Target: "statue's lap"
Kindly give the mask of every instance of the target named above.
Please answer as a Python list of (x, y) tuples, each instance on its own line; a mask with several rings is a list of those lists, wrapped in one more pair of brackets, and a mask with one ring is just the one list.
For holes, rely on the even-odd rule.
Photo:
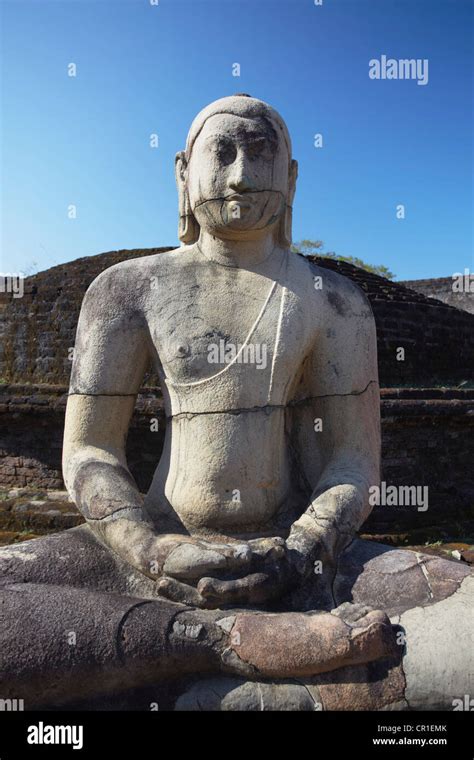
[[(343, 667), (302, 681), (298, 679), (252, 683), (244, 677), (217, 675), (179, 677), (171, 691), (167, 681), (151, 690), (163, 689), (163, 709), (178, 709), (258, 710), (264, 700), (265, 709), (288, 710), (313, 710), (315, 702), (322, 701), (325, 710), (348, 710), (425, 708), (449, 709), (453, 699), (470, 687), (469, 643), (473, 637), (469, 615), (472, 573), (467, 565), (402, 549), (396, 549), (372, 542), (355, 539), (339, 558), (338, 571), (333, 585), (335, 606), (351, 601), (386, 611), (398, 627), (408, 638), (407, 657), (402, 646), (399, 655), (368, 662), (364, 665)], [(5, 594), (22, 586), (29, 590), (22, 603), (35, 607), (35, 594), (46, 601), (51, 586), (52, 609), (66, 610), (72, 604), (71, 615), (88, 615), (92, 604), (97, 605), (98, 626), (109, 615), (120, 620), (133, 609), (144, 608), (136, 600), (157, 600), (158, 624), (161, 616), (168, 618), (170, 603), (157, 597), (155, 584), (119, 558), (97, 540), (88, 525), (0, 549), (0, 594), (3, 585)], [(104, 709), (103, 680), (91, 682), (86, 697), (72, 709)], [(147, 699), (133, 688), (124, 697), (124, 705), (113, 709), (135, 709), (142, 701), (149, 710)], [(87, 626), (93, 651), (103, 648), (102, 634), (96, 630), (96, 621)], [(30, 611), (16, 607), (14, 612), (19, 630), (31, 617)], [(137, 628), (135, 646), (140, 650), (143, 631)], [(114, 652), (116, 632), (114, 628), (109, 644)], [(35, 702), (34, 686), (28, 690), (29, 701)], [(316, 597), (313, 605), (305, 605), (306, 610), (319, 608)], [(447, 673), (445, 664), (453, 662), (452, 673)], [(82, 673), (82, 664), (78, 660), (76, 673)], [(84, 660), (85, 672), (90, 658), (89, 652)], [(32, 657), (32, 671), (36, 671), (36, 660)], [(51, 624), (48, 619), (45, 641)], [(34, 642), (35, 631), (28, 631)]]
[[(350, 601), (361, 603), (386, 611), (390, 615), (397, 615), (413, 607), (431, 605), (452, 595), (459, 587), (465, 577), (471, 574), (470, 568), (464, 564), (408, 550), (389, 547), (381, 544), (356, 538), (340, 557), (333, 589), (335, 606)], [(0, 549), (0, 584), (29, 583), (63, 586), (148, 599), (159, 599), (154, 582), (123, 561), (98, 541), (88, 526), (81, 526), (70, 530)], [(318, 609), (318, 601), (316, 597), (311, 608)]]

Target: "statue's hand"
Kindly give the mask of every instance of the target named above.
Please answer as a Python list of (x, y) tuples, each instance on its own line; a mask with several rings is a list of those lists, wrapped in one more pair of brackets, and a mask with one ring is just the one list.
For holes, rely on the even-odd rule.
[(160, 594), (171, 600), (204, 608), (215, 608), (231, 604), (254, 604), (263, 602), (282, 593), (288, 584), (288, 572), (285, 543), (280, 537), (255, 539), (238, 543), (217, 543), (191, 537), (185, 537), (185, 543), (180, 536), (165, 536), (162, 540), (169, 542), (169, 550), (163, 563), (161, 576), (157, 583)]
[(333, 583), (337, 568), (337, 545), (334, 539), (334, 531), (330, 529), (317, 531), (305, 529), (304, 525), (294, 523), (286, 542), (288, 562), (290, 568), (292, 589), (289, 601), (291, 607), (298, 610), (321, 609), (332, 610), (336, 604), (332, 591)]
[(124, 560), (148, 577), (156, 580), (159, 593), (173, 601), (200, 607), (216, 608), (226, 604), (259, 602), (279, 594), (284, 573), (282, 560), (285, 554), (283, 538), (265, 538), (246, 541), (219, 542), (182, 534), (158, 534), (150, 523), (142, 519), (135, 520), (120, 518), (112, 521), (97, 522), (92, 527), (104, 543)]
[(101, 539), (117, 554), (145, 575), (156, 580), (166, 575), (187, 583), (196, 583), (202, 577), (211, 573), (243, 573), (251, 567), (253, 552), (247, 543), (239, 543), (219, 544), (188, 535), (166, 533), (162, 534), (157, 533), (153, 526), (145, 520), (134, 520), (120, 518), (110, 522), (104, 521), (93, 527)]

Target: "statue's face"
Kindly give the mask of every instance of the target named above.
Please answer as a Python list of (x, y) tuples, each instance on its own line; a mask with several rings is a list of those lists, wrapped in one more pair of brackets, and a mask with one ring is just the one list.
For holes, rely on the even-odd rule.
[(187, 170), (187, 185), (190, 204), (195, 217), (201, 227), (214, 235), (224, 238), (252, 238), (276, 223), (284, 211), (288, 192), (289, 170), (289, 158), (285, 142), (278, 135), (271, 123), (260, 118), (252, 119), (226, 114), (219, 114), (209, 118), (195, 141)]

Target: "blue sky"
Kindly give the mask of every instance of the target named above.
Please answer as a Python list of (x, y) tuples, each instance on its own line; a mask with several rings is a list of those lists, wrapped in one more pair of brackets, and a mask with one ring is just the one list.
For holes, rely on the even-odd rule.
[[(2, 18), (1, 271), (30, 273), (83, 256), (120, 248), (177, 245), (177, 198), (174, 179), (174, 154), (184, 147), (187, 130), (195, 114), (210, 101), (237, 92), (247, 92), (274, 105), (288, 123), (300, 169), (294, 208), (293, 238), (323, 239), (326, 249), (389, 266), (399, 279), (445, 276), (467, 268), (474, 272), (472, 213), (472, 4), (466, 0), (324, 0), (320, 7), (311, 0), (160, 0), (157, 6), (145, 0), (0, 0)], [(387, 57), (429, 59), (429, 81), (425, 87), (412, 80), (373, 80), (368, 77), (369, 59)], [(314, 134), (323, 134), (323, 148), (314, 148)], [(405, 219), (396, 219), (397, 204), (405, 205)], [(158, 133), (159, 148), (150, 148), (151, 133)], [(241, 77), (232, 77), (232, 63), (240, 63)], [(77, 77), (68, 77), (69, 63), (76, 63)], [(68, 206), (76, 205), (77, 219), (68, 218)]]

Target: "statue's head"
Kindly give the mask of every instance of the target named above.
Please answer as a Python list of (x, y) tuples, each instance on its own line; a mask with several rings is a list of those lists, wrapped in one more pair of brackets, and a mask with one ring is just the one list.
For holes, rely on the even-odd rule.
[(185, 150), (176, 155), (176, 178), (179, 195), (179, 237), (182, 243), (190, 244), (198, 240), (201, 227), (216, 237), (231, 239), (253, 239), (275, 228), (280, 244), (286, 247), (291, 244), (291, 218), (298, 163), (291, 158), (291, 143), (287, 127), (279, 114), (265, 102), (242, 94), (216, 100), (202, 110), (193, 121), (187, 139)]

